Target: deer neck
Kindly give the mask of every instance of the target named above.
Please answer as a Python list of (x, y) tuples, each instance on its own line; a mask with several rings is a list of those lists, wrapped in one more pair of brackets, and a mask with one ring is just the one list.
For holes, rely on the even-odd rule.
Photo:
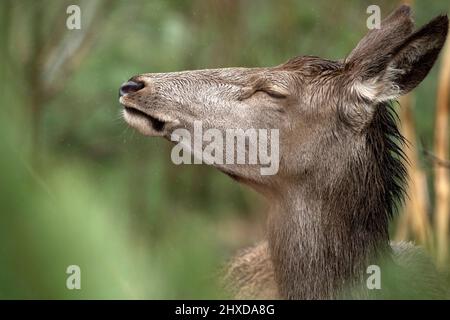
[(276, 204), (274, 209), (269, 218), (269, 245), (276, 278), (280, 293), (283, 298), (297, 299), (330, 299), (346, 295), (345, 290), (354, 288), (358, 283), (363, 284), (364, 276), (369, 265), (374, 264), (380, 254), (388, 249), (389, 243), (387, 228), (387, 223), (372, 220), (370, 213), (364, 212), (367, 208), (355, 206), (357, 199), (343, 198), (342, 192), (337, 193), (333, 199), (323, 194), (313, 192), (303, 186), (291, 187)]
[(268, 232), (270, 253), (279, 290), (282, 297), (295, 299), (308, 298), (334, 298), (351, 294), (345, 290), (364, 289), (367, 267), (380, 261), (380, 258), (391, 260), (388, 230), (389, 221), (395, 211), (396, 204), (402, 201), (404, 196), (404, 186), (407, 176), (404, 161), (405, 157), (401, 150), (404, 140), (396, 125), (395, 112), (390, 104), (378, 104), (371, 124), (365, 129), (365, 137), (358, 142), (340, 144), (337, 140), (321, 149), (327, 151), (311, 170), (297, 181), (286, 183), (277, 195), (273, 197), (273, 209), (269, 217)]

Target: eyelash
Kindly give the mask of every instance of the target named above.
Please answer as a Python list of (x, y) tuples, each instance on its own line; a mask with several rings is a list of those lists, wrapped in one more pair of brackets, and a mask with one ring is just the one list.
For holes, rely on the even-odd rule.
[(254, 92), (254, 93), (259, 92), (263, 92), (272, 97), (278, 99), (282, 99), (286, 98), (286, 95), (280, 93), (275, 91), (269, 90), (259, 89)]

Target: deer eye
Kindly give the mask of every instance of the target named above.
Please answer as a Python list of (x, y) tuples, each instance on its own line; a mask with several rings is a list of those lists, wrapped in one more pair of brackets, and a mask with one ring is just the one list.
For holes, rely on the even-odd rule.
[(250, 98), (255, 94), (259, 92), (263, 92), (265, 94), (273, 98), (278, 99), (282, 99), (287, 97), (289, 92), (285, 89), (281, 87), (275, 86), (268, 86), (260, 85), (258, 86), (246, 87), (242, 89), (241, 96), (240, 94), (239, 100), (244, 100)]
[(279, 99), (283, 99), (287, 97), (287, 93), (271, 89), (259, 89), (254, 92), (263, 92), (273, 98)]

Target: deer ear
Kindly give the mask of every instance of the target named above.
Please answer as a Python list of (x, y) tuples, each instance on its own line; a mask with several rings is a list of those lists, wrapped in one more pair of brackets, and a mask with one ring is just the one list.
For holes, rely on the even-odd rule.
[(380, 56), (380, 53), (388, 53), (393, 50), (407, 38), (412, 33), (414, 26), (414, 24), (411, 18), (411, 11), (410, 6), (402, 5), (381, 22), (381, 26), (380, 29), (372, 29), (365, 35), (349, 55), (346, 59), (346, 63), (358, 65), (362, 64), (366, 61), (373, 60)]
[[(447, 16), (438, 16), (419, 30), (394, 45), (388, 41), (393, 37), (387, 34), (372, 50), (373, 55), (370, 55), (371, 59), (363, 55), (353, 55), (347, 62), (346, 67), (351, 70), (353, 78), (351, 90), (359, 96), (369, 100), (379, 102), (394, 99), (414, 89), (426, 76), (435, 62), (445, 42), (448, 31), (448, 20)], [(392, 32), (396, 30), (388, 30)], [(383, 49), (383, 42), (385, 45)]]

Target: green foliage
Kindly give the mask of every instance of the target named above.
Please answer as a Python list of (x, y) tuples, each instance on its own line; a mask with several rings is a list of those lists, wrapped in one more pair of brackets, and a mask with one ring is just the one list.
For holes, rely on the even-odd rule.
[[(1, 53), (0, 167), (0, 298), (101, 298), (218, 298), (222, 296), (216, 282), (218, 269), (235, 248), (253, 242), (252, 230), (263, 224), (262, 206), (254, 194), (241, 188), (226, 177), (207, 167), (189, 166), (177, 167), (170, 163), (170, 146), (167, 142), (142, 137), (127, 127), (121, 119), (117, 93), (119, 85), (133, 75), (145, 72), (159, 72), (208, 67), (276, 65), (296, 55), (313, 54), (331, 58), (340, 58), (346, 55), (365, 32), (366, 1), (179, 1), (112, 1), (104, 8), (106, 19), (96, 25), (92, 45), (73, 71), (60, 79), (63, 86), (57, 93), (41, 103), (43, 111), (38, 114), (33, 110), (33, 77), (37, 71), (29, 68), (26, 62), (33, 57), (33, 46), (41, 40), (46, 46), (59, 29), (64, 30), (67, 2), (23, 1), (1, 1)], [(421, 138), (431, 144), (436, 71), (417, 90), (417, 122)], [(418, 1), (417, 20), (422, 23), (436, 14), (447, 10), (447, 1)], [(82, 290), (66, 290), (67, 265), (80, 265), (82, 273)], [(395, 2), (381, 1), (384, 15), (396, 6)], [(83, 8), (87, 1), (74, 1)], [(51, 26), (59, 21), (57, 30)], [(32, 131), (34, 120), (37, 130)]]

